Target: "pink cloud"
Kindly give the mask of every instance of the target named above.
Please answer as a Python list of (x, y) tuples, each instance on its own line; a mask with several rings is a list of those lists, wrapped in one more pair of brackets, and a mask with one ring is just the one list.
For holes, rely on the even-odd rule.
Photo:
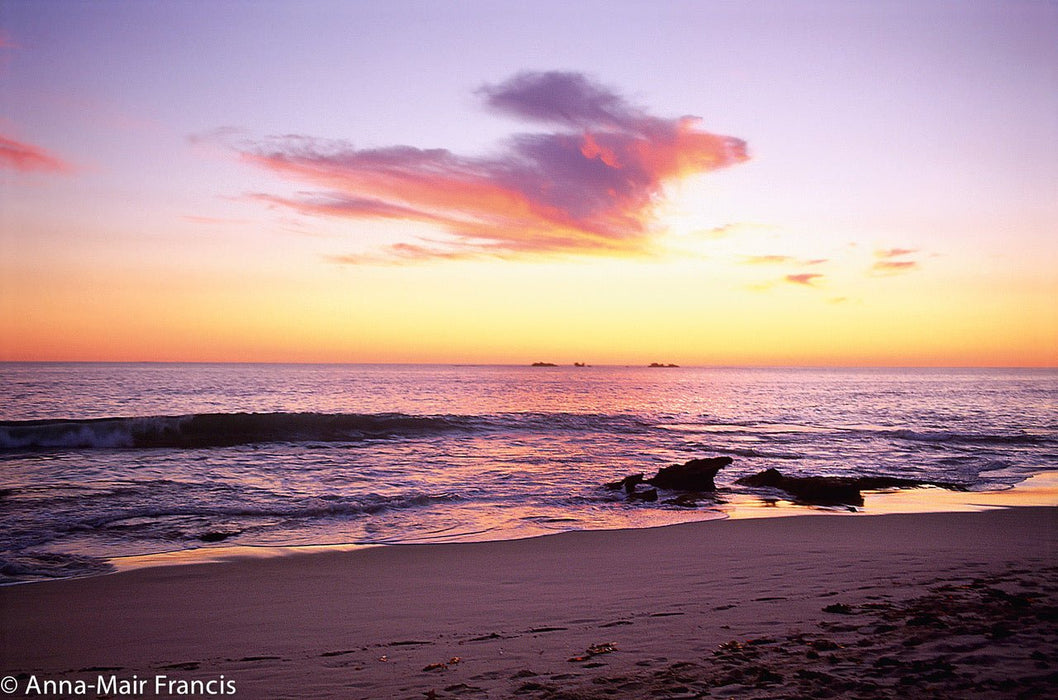
[(919, 263), (913, 260), (901, 259), (919, 252), (915, 249), (892, 248), (874, 252), (876, 260), (870, 270), (872, 274), (885, 275), (896, 274), (913, 271), (919, 267)]
[(726, 224), (726, 225), (709, 228), (696, 231), (695, 235), (710, 239), (718, 239), (727, 237), (737, 230), (738, 226), (737, 224)]
[(743, 262), (746, 264), (756, 265), (769, 264), (781, 264), (794, 262), (794, 259), (789, 256), (783, 255), (757, 255), (744, 258)]
[[(637, 255), (648, 253), (660, 229), (653, 215), (668, 182), (741, 163), (748, 158), (743, 140), (702, 131), (698, 117), (660, 118), (628, 103), (619, 95), (578, 73), (523, 73), (497, 85), (486, 85), (477, 92), (489, 107), (526, 121), (542, 123), (554, 129), (540, 133), (520, 133), (509, 138), (499, 155), (488, 157), (461, 156), (444, 149), (423, 149), (405, 146), (360, 150), (344, 142), (324, 142), (302, 136), (288, 136), (237, 148), (244, 161), (319, 190), (295, 197), (253, 195), (255, 199), (310, 215), (356, 219), (397, 219), (432, 224), (446, 233), (445, 247), (392, 247), (381, 252), (393, 259), (449, 259), (454, 256), (556, 254)], [(348, 262), (364, 259), (353, 255)]]
[(73, 167), (56, 156), (39, 147), (12, 139), (0, 135), (0, 168), (12, 169), (21, 172), (39, 172), (62, 173), (72, 172)]
[(911, 249), (893, 248), (889, 249), (876, 251), (875, 256), (882, 259), (886, 259), (910, 255), (919, 252), (915, 249)]
[(785, 281), (794, 284), (809, 286), (814, 286), (815, 281), (824, 277), (824, 275), (817, 273), (799, 273), (797, 274), (790, 274), (785, 276)]
[(211, 226), (218, 225), (223, 225), (244, 224), (250, 220), (245, 219), (192, 215), (183, 215), (182, 219), (191, 223)]
[(879, 260), (873, 264), (871, 270), (877, 273), (893, 273), (908, 272), (918, 268), (919, 264), (917, 261), (903, 261)]
[(446, 260), (450, 261), (506, 258), (511, 256), (508, 251), (497, 251), (482, 247), (476, 249), (470, 246), (448, 247), (439, 243), (425, 244), (400, 242), (390, 245), (380, 251), (372, 253), (336, 255), (326, 258), (331, 262), (352, 265), (366, 264), (383, 265), (395, 265), (435, 260)]
[(815, 266), (827, 263), (830, 260), (825, 258), (809, 259), (799, 259), (788, 255), (770, 254), (747, 256), (742, 259), (743, 264), (756, 265), (791, 264), (806, 266)]

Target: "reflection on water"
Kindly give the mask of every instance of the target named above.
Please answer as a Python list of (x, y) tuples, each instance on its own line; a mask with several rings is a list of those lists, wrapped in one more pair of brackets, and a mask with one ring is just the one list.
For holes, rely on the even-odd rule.
[(802, 514), (877, 515), (904, 513), (950, 512), (970, 512), (1009, 507), (1058, 507), (1058, 472), (1044, 472), (1030, 477), (1012, 488), (999, 490), (966, 492), (930, 487), (911, 489), (864, 492), (865, 504), (852, 510), (846, 507), (806, 507), (782, 500), (766, 499), (744, 494), (732, 495), (726, 506), (721, 507), (727, 517), (735, 519), (793, 516)]
[[(157, 554), (179, 561), (182, 550), (267, 551), (273, 547), (457, 541), (527, 537), (568, 530), (650, 527), (698, 520), (849, 511), (792, 505), (780, 491), (742, 487), (735, 480), (773, 467), (788, 475), (886, 476), (963, 485), (970, 493), (926, 489), (867, 495), (858, 513), (957, 510), (1022, 502), (1055, 504), (1053, 483), (1040, 476), (1018, 489), (997, 491), (1058, 466), (1058, 372), (1051, 370), (867, 370), (639, 368), (243, 365), (0, 364), (0, 385), (13, 388), (0, 408), (0, 460), (0, 568), (15, 579), (64, 574), (96, 559)], [(662, 493), (656, 502), (631, 501), (602, 484), (705, 456), (729, 456), (735, 461), (716, 477), (718, 492), (695, 507), (669, 502), (678, 494)], [(60, 426), (10, 423), (33, 420), (72, 419)]]
[[(881, 492), (865, 492), (865, 506), (852, 511), (846, 508), (804, 507), (782, 500), (768, 499), (742, 494), (731, 494), (718, 499), (716, 510), (703, 515), (701, 521), (725, 519), (747, 519), (767, 517), (790, 517), (810, 515), (880, 515), (906, 513), (951, 512), (973, 512), (1006, 507), (1058, 507), (1058, 471), (1033, 476), (1012, 489), (977, 493), (955, 492), (934, 488)], [(381, 545), (335, 544), (330, 545), (280, 546), (221, 546), (115, 558), (110, 561), (117, 572), (159, 566), (224, 562), (240, 558), (274, 557), (300, 553), (354, 551)], [(538, 521), (542, 527), (509, 528), (510, 521), (498, 521), (495, 532), (500, 536), (487, 539), (512, 539), (550, 534), (568, 529), (564, 527), (550, 528), (545, 525), (583, 524), (578, 518), (559, 516), (549, 520), (545, 515), (524, 516), (523, 521)], [(457, 533), (449, 531), (407, 540), (402, 543), (427, 543), (480, 541), (489, 531)], [(656, 523), (640, 522), (637, 527), (658, 527), (671, 524), (660, 517)], [(602, 527), (590, 528), (578, 527), (578, 529), (610, 529)]]

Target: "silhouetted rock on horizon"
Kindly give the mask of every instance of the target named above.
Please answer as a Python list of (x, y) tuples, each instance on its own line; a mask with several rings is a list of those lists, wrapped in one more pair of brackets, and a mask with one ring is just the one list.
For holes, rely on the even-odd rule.
[(767, 487), (776, 488), (787, 492), (798, 502), (815, 505), (863, 505), (864, 501), (861, 491), (888, 488), (912, 488), (924, 486), (936, 486), (952, 490), (966, 490), (962, 485), (923, 480), (905, 479), (890, 477), (843, 477), (813, 476), (799, 477), (782, 475), (778, 470), (771, 468), (758, 473), (736, 480), (737, 484), (754, 487)]

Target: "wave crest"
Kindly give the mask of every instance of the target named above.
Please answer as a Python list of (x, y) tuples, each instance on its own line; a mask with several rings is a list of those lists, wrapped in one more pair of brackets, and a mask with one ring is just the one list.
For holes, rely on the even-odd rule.
[(456, 417), (386, 414), (256, 413), (216, 413), (178, 416), (17, 421), (0, 422), (0, 450), (64, 448), (189, 448), (224, 447), (265, 442), (351, 442), (471, 428), (465, 420)]

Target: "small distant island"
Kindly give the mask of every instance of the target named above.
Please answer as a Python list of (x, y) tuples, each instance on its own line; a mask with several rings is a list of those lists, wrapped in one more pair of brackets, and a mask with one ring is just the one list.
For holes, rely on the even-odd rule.
[[(559, 365), (555, 363), (547, 362), (538, 362), (540, 361), (531, 363), (531, 367), (558, 367)], [(582, 368), (591, 366), (583, 362), (574, 362), (573, 365), (575, 367)]]
[(648, 366), (651, 368), (676, 368), (680, 366), (676, 364), (666, 364), (653, 362)]

